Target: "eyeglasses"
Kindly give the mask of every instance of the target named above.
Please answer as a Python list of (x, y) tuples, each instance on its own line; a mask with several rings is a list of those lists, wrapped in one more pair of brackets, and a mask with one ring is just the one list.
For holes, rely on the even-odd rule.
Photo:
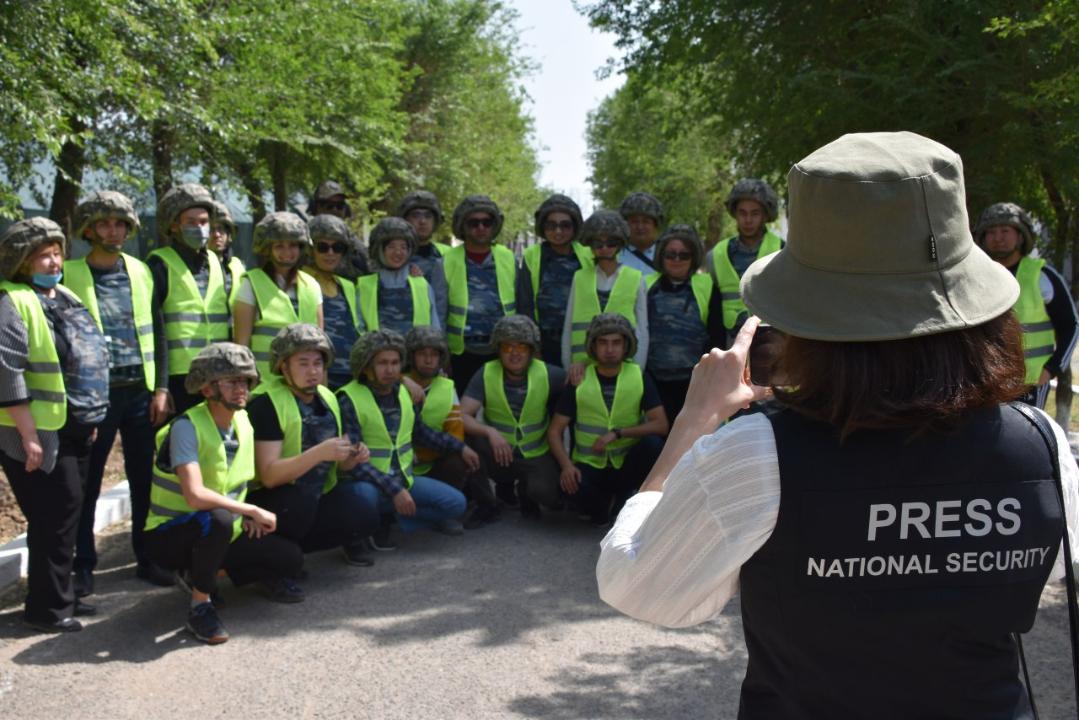
[(560, 230), (565, 231), (572, 231), (574, 228), (574, 222), (566, 220), (568, 221), (551, 221), (545, 222), (544, 227), (545, 231), (552, 232)]
[(229, 235), (230, 232), (228, 227), (223, 225), (211, 225), (211, 234)]
[(320, 253), (326, 253), (333, 252), (340, 255), (345, 253), (348, 248), (347, 244), (343, 242), (335, 242), (331, 243), (322, 241), (316, 242), (316, 250)]
[(408, 220), (432, 220), (436, 217), (433, 211), (426, 209), (415, 209), (407, 213), (406, 218)]
[(591, 242), (592, 247), (597, 248), (616, 248), (622, 245), (622, 240), (617, 238), (607, 238), (605, 239), (596, 239)]
[(233, 390), (240, 389), (249, 390), (250, 386), (249, 382), (246, 378), (239, 377), (235, 378), (222, 378), (217, 380), (216, 382), (219, 388), (225, 390)]
[(465, 225), (470, 229), (475, 229), (480, 227), (491, 228), (494, 224), (494, 218), (490, 217), (486, 217), (484, 218), (471, 218), (465, 221)]
[(347, 203), (344, 201), (320, 201), (320, 206), (326, 209), (331, 210), (335, 210), (339, 211), (344, 210), (348, 207)]
[(689, 251), (665, 251), (663, 255), (663, 260), (680, 261), (688, 261), (692, 259), (692, 253)]

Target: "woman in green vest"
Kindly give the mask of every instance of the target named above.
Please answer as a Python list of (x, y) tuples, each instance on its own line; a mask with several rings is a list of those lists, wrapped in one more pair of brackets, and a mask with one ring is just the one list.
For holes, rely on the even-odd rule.
[(109, 393), (108, 350), (102, 333), (75, 294), (60, 285), (66, 239), (57, 223), (39, 216), (11, 224), (0, 237), (0, 274), (7, 279), (0, 284), (0, 463), (26, 519), (29, 556), (28, 589), (23, 617), (27, 625), (42, 632), (71, 632), (83, 629), (75, 615), (92, 615), (96, 609), (75, 598), (71, 575), (77, 525), (81, 509), (86, 468), (96, 427), (107, 414)]
[(328, 366), (328, 387), (333, 391), (352, 380), (348, 365), (348, 352), (363, 331), (363, 321), (358, 311), (356, 288), (354, 282), (336, 273), (342, 267), (351, 267), (352, 245), (348, 228), (341, 219), (328, 213), (309, 219), (308, 227), (312, 242), (312, 261), (304, 269), (318, 281), (322, 293), (324, 329), (333, 347), (333, 360)]
[(254, 232), (253, 251), (262, 263), (260, 267), (249, 270), (244, 276), (233, 307), (233, 335), (235, 342), (252, 348), (260, 374), (269, 375), (269, 344), (280, 329), (290, 324), (301, 322), (323, 327), (322, 296), (318, 281), (300, 269), (304, 255), (312, 245), (307, 225), (298, 215), (286, 212), (276, 212), (266, 215), (256, 226)]
[(365, 328), (370, 330), (387, 329), (403, 335), (416, 325), (429, 325), (440, 328), (433, 290), (418, 268), (409, 263), (416, 246), (415, 232), (410, 224), (401, 218), (387, 217), (380, 221), (372, 231), (369, 240), (370, 260), (378, 272), (357, 279), (357, 287), (360, 312)]
[(214, 200), (211, 216), (210, 237), (207, 245), (208, 249), (217, 255), (224, 271), (223, 279), (225, 287), (225, 293), (231, 308), (238, 293), (242, 277), (246, 273), (246, 268), (242, 260), (233, 253), (233, 243), (236, 233), (236, 225), (228, 208), (223, 202)]

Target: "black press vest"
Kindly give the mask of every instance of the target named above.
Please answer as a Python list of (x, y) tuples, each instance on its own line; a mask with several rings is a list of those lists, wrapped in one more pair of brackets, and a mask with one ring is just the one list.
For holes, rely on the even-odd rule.
[(835, 429), (785, 410), (768, 411), (776, 436), (781, 487), (780, 509), (773, 535), (741, 569), (741, 607), (749, 659), (738, 718), (873, 718), (941, 718), (1014, 719), (1032, 717), (1018, 668), (1018, 655), (1011, 633), (1029, 631), (1063, 533), (1063, 518), (1046, 443), (1036, 429), (1013, 408), (1003, 406), (974, 414), (956, 430), (910, 439), (907, 431), (859, 431), (840, 446)]

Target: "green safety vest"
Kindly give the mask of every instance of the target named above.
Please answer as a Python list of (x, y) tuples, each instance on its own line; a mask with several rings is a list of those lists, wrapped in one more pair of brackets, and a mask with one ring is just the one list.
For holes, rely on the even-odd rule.
[[(282, 459), (298, 456), (303, 452), (302, 445), (303, 422), (297, 399), (281, 376), (271, 375), (257, 386), (251, 393), (252, 397), (264, 394), (268, 394), (274, 408), (278, 422), (283, 434), (281, 453)], [(323, 385), (318, 385), (318, 393), (332, 413), (336, 421), (339, 437), (341, 432), (341, 422), (338, 402), (333, 392)], [(337, 483), (337, 470), (336, 463), (332, 463), (323, 488), (323, 494), (330, 492)], [(262, 487), (256, 472), (249, 489), (254, 490)]]
[(201, 349), (214, 342), (225, 341), (229, 338), (229, 316), (220, 262), (214, 253), (206, 252), (209, 274), (205, 298), (201, 295), (193, 275), (184, 261), (173, 247), (165, 247), (153, 251), (149, 257), (159, 256), (165, 264), (168, 274), (168, 291), (163, 304), (163, 309), (170, 376), (184, 375), (188, 372), (191, 362)]
[(635, 426), (641, 423), (640, 405), (643, 394), (643, 375), (639, 365), (625, 361), (618, 375), (612, 409), (608, 411), (594, 364), (586, 368), (584, 379), (576, 390), (576, 419), (574, 425), (575, 446), (572, 453), (572, 459), (602, 469), (611, 464), (615, 468), (621, 468), (628, 452), (639, 440), (635, 438), (620, 438), (607, 445), (603, 453), (597, 453), (592, 450), (592, 445), (598, 438), (615, 429)]
[(228, 299), (228, 304), (230, 308), (234, 305), (237, 298), (243, 275), (246, 273), (246, 268), (242, 260), (238, 257), (234, 255), (230, 257), (227, 267), (231, 280), (231, 287)]
[[(378, 312), (379, 304), (379, 277), (378, 272), (359, 278), (356, 285), (359, 298), (359, 308), (368, 331), (378, 330), (381, 326)], [(412, 318), (412, 325), (431, 325), (431, 306), (429, 292), (429, 285), (423, 277), (415, 277), (409, 276), (408, 281), (411, 292), (413, 313)]]
[(334, 280), (339, 284), (339, 290), (345, 297), (350, 313), (354, 327), (359, 331), (361, 327), (360, 320), (357, 309), (357, 288), (354, 282), (341, 276), (334, 275)]
[[(446, 330), (448, 344), (452, 354), (458, 355), (464, 353), (464, 330), (466, 326), (469, 301), (465, 246), (461, 245), (450, 249), (444, 255), (444, 269), (449, 289), (447, 326)], [(516, 261), (512, 251), (499, 245), (492, 245), (491, 250), (495, 263), (498, 290), (504, 316), (516, 313), (515, 288)]]
[(293, 308), (292, 301), (262, 268), (254, 268), (244, 275), (251, 283), (258, 310), (250, 342), (260, 376), (269, 377), (270, 344), (280, 330), (290, 324), (299, 323), (318, 325), (318, 312), (321, 290), (317, 280), (303, 270), (297, 271), (296, 282), (298, 313)]
[[(146, 386), (148, 390), (153, 391), (156, 383), (153, 327), (151, 309), (151, 300), (153, 292), (152, 276), (146, 265), (136, 258), (125, 253), (122, 257), (130, 282), (133, 319), (142, 361)], [(64, 265), (63, 284), (79, 297), (100, 329), (102, 325), (93, 276), (85, 258), (66, 261)]]
[(1025, 380), (1028, 384), (1036, 384), (1045, 365), (1051, 356), (1055, 345), (1055, 334), (1041, 294), (1039, 283), (1042, 270), (1045, 264), (1044, 260), (1024, 256), (1020, 261), (1015, 275), (1020, 287), (1020, 294), (1014, 308), (1023, 331), (1023, 345), (1026, 371)]
[[(721, 293), (722, 309), (724, 326), (729, 330), (734, 328), (740, 314), (748, 311), (740, 296), (740, 278), (730, 261), (728, 253), (729, 244), (733, 238), (728, 238), (718, 243), (713, 251), (713, 270), (715, 281)], [(767, 230), (758, 249), (758, 259), (779, 251), (782, 243), (781, 239)]]
[[(530, 273), (533, 298), (533, 303), (535, 303), (539, 291), (541, 280), (541, 251), (542, 243), (537, 243), (527, 248), (522, 255), (523, 263)], [(594, 266), (594, 260), (590, 250), (576, 241), (571, 241), (572, 248), (582, 268), (588, 268)], [(539, 320), (537, 308), (534, 312), (534, 320)]]
[[(51, 328), (36, 292), (27, 285), (3, 280), (0, 284), (0, 290), (7, 293), (26, 326), (29, 351), (24, 373), (24, 379), (30, 398), (30, 412), (38, 430), (57, 430), (63, 427), (66, 421), (66, 391)], [(0, 409), (0, 426), (14, 427), (15, 423), (6, 407)]]
[[(235, 412), (231, 423), (239, 446), (230, 466), (228, 463), (223, 441), (205, 400), (188, 410), (180, 417), (187, 416), (193, 424), (198, 440), (198, 463), (205, 488), (242, 503), (246, 497), (248, 483), (254, 475), (254, 433), (246, 412), (241, 410)], [(161, 470), (155, 461), (150, 492), (150, 505), (145, 527), (148, 532), (173, 519), (197, 512), (184, 500), (180, 481), (176, 474)], [(171, 429), (171, 423), (157, 432), (155, 445), (159, 453)], [(242, 531), (242, 516), (234, 514), (232, 540), (236, 539)]]
[(519, 417), (513, 415), (504, 390), (504, 371), (500, 360), (496, 359), (486, 363), (483, 370), (484, 391), (485, 395), (484, 414), (486, 422), (496, 429), (512, 447), (519, 449), (524, 458), (532, 458), (547, 453), (549, 449), (546, 434), (549, 422), (547, 404), (550, 394), (548, 373), (546, 363), (534, 358), (528, 367), (526, 398)]
[(642, 274), (638, 269), (621, 265), (605, 306), (601, 307), (596, 287), (596, 270), (592, 267), (583, 267), (575, 273), (574, 279), (572, 324), (571, 329), (571, 362), (587, 362), (586, 340), (588, 327), (595, 316), (602, 312), (610, 312), (619, 314), (626, 318), (635, 331), (637, 326), (636, 309), (637, 294), (641, 283)]
[[(697, 273), (690, 277), (691, 288), (698, 306), (702, 323), (707, 327), (709, 312), (709, 306), (714, 286), (712, 278), (705, 274)], [(651, 289), (661, 276), (658, 272), (645, 277), (646, 286)]]
[(343, 393), (351, 400), (363, 433), (363, 440), (370, 451), (370, 462), (376, 469), (385, 474), (392, 473), (392, 459), (395, 454), (398, 459), (398, 463), (405, 478), (405, 488), (411, 488), (413, 481), (413, 460), (412, 435), (415, 419), (415, 413), (410, 394), (403, 385), (399, 386), (398, 395), (401, 411), (401, 418), (396, 437), (391, 439), (384, 418), (371, 390), (364, 384), (354, 380), (337, 390)]
[[(446, 419), (454, 407), (454, 385), (451, 379), (441, 376), (436, 376), (426, 392), (426, 398), (420, 413), (420, 419), (424, 424), (433, 429), (442, 432)], [(414, 474), (425, 475), (433, 468), (433, 462), (424, 462), (417, 458), (414, 467)]]

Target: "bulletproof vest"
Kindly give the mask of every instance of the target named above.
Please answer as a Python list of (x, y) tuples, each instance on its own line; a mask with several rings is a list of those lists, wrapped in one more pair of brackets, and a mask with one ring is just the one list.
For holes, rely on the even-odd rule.
[(740, 570), (741, 607), (749, 658), (738, 718), (1032, 718), (1025, 688), (1019, 678), (1017, 649), (1011, 633), (1029, 631), (1063, 534), (1063, 517), (1046, 443), (1036, 429), (1013, 408), (1003, 406), (974, 413), (953, 431), (924, 433), (912, 439), (910, 431), (856, 431), (841, 444), (834, 428), (786, 410), (767, 409), (775, 433), (782, 497), (773, 535)]

